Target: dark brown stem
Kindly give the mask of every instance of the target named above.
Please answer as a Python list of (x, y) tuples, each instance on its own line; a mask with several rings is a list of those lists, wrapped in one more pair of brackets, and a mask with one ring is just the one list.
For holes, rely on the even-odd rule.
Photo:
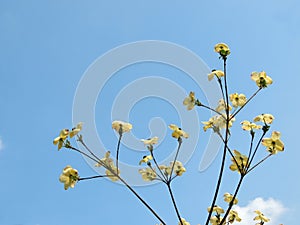
[(255, 97), (260, 90), (262, 90), (262, 88), (259, 88), (246, 102), (246, 103), (237, 110), (231, 117), (231, 119), (235, 117), (249, 102)]
[(240, 188), (245, 175), (241, 174), (241, 176), (237, 186), (235, 192), (231, 201), (230, 202), (226, 212), (225, 213), (221, 222), (219, 223), (221, 224), (225, 223), (227, 217), (233, 205), (234, 201), (235, 200), (237, 195)]
[(170, 196), (175, 210), (177, 216), (179, 220), (180, 225), (184, 225), (181, 219), (181, 217), (177, 206), (175, 200), (173, 193), (171, 189), (171, 185), (169, 181), (167, 184), (167, 185)]
[(258, 164), (255, 164), (252, 168), (248, 169), (247, 174), (259, 165), (263, 162), (268, 158), (273, 155), (271, 153), (268, 155), (257, 163)]
[(182, 142), (182, 138), (180, 136), (178, 139), (178, 146), (174, 159), (170, 173), (170, 175), (168, 181), (169, 183), (172, 179), (172, 174), (174, 170), (174, 168), (178, 155)]
[(216, 188), (213, 199), (207, 219), (205, 225), (208, 225), (213, 211), (213, 208), (216, 202), (221, 184), (223, 174), (224, 170), (226, 156), (228, 140), (229, 128), (229, 115), (228, 98), (228, 94), (226, 76), (226, 57), (224, 60), (224, 76), (225, 82), (226, 100), (225, 105), (226, 103), (226, 117), (227, 115), (226, 122), (226, 130), (224, 142), (224, 146), (222, 160), (218, 179)]
[(116, 166), (118, 172), (119, 170), (119, 157), (120, 145), (122, 137), (122, 129), (119, 133), (119, 137), (117, 146), (116, 157)]

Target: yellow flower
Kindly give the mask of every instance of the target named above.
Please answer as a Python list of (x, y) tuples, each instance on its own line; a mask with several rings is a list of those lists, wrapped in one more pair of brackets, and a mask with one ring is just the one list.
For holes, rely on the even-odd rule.
[(187, 110), (192, 110), (196, 104), (196, 100), (194, 92), (190, 92), (188, 97), (185, 98), (183, 102), (183, 105), (187, 106)]
[[(112, 181), (116, 181), (119, 180), (118, 176), (116, 175), (120, 175), (120, 170), (117, 171), (117, 167), (113, 166), (111, 167), (109, 168), (111, 169), (106, 169), (106, 173), (107, 177), (111, 179)], [(110, 171), (112, 170), (113, 172)]]
[[(221, 115), (223, 116), (219, 115), (217, 116), (215, 122), (214, 120), (214, 125), (217, 130), (223, 129), (226, 128), (226, 122), (225, 117), (226, 119), (226, 114)], [(235, 120), (234, 116), (229, 122), (228, 125), (229, 128), (233, 126), (232, 125)], [(228, 116), (231, 117), (231, 115)]]
[[(212, 216), (210, 219), (210, 223), (213, 225), (220, 225), (221, 222), (223, 218), (219, 216)], [(224, 223), (222, 224), (224, 225)]]
[(113, 121), (112, 124), (112, 128), (116, 130), (118, 133), (122, 133), (129, 132), (132, 128), (132, 124), (120, 121)]
[(257, 86), (260, 88), (265, 88), (269, 85), (273, 83), (272, 78), (266, 75), (266, 72), (262, 71), (263, 72), (252, 72), (251, 77), (252, 80), (256, 82)]
[[(212, 213), (213, 212), (217, 212), (215, 213), (220, 214), (224, 213), (224, 209), (216, 205), (213, 207)], [(211, 207), (208, 207), (207, 210), (209, 213), (211, 209)]]
[[(181, 221), (183, 225), (190, 225), (189, 221), (188, 223), (184, 218), (181, 218)], [(178, 224), (179, 225), (181, 225), (180, 221)]]
[(227, 44), (223, 43), (219, 43), (217, 44), (216, 44), (214, 48), (215, 52), (219, 53), (220, 55), (224, 57), (225, 56), (229, 55), (230, 54), (230, 50)]
[(59, 136), (54, 139), (53, 142), (54, 145), (58, 145), (58, 150), (60, 150), (63, 146), (64, 142), (68, 136), (69, 135), (69, 131), (68, 129), (64, 129), (60, 132)]
[(153, 145), (158, 143), (158, 137), (155, 136), (155, 137), (147, 139), (141, 139), (141, 140), (144, 144), (145, 145)]
[(242, 129), (248, 131), (256, 129), (260, 129), (263, 127), (260, 125), (258, 125), (254, 123), (252, 123), (246, 120), (245, 120), (241, 122), (242, 125)]
[(215, 119), (216, 121), (216, 116), (214, 116), (210, 118), (209, 121), (202, 121), (202, 122), (205, 126), (203, 128), (206, 133), (207, 129), (212, 128), (214, 127)]
[(171, 168), (167, 166), (163, 165), (159, 165), (159, 169), (164, 172), (165, 175), (168, 176), (169, 176), (171, 172)]
[[(171, 173), (172, 167), (173, 169), (173, 173), (177, 175), (177, 176), (181, 176), (185, 171), (186, 173), (186, 170), (182, 163), (180, 161), (176, 161), (175, 164), (174, 163), (173, 160), (171, 163), (170, 161), (170, 166), (161, 165), (160, 164), (159, 169), (165, 172), (163, 173), (167, 176), (171, 174)], [(173, 167), (173, 163), (174, 165), (174, 167)]]
[(140, 159), (139, 165), (141, 165), (143, 163), (148, 163), (148, 161), (153, 159), (154, 158), (150, 155), (146, 156), (145, 155), (141, 161)]
[[(230, 203), (232, 200), (234, 196), (227, 192), (227, 193), (224, 194), (224, 201), (228, 203)], [(238, 199), (236, 197), (233, 202), (233, 204), (237, 204), (238, 203)]]
[(235, 108), (243, 106), (246, 102), (247, 100), (246, 96), (244, 94), (232, 93), (234, 94), (230, 94), (229, 97), (232, 104)]
[(231, 223), (236, 222), (234, 221), (241, 222), (242, 219), (239, 217), (237, 211), (233, 210), (230, 210), (228, 217), (228, 222)]
[(187, 133), (177, 126), (173, 124), (172, 124), (170, 125), (169, 126), (169, 127), (172, 131), (173, 129), (172, 137), (173, 137), (177, 139), (180, 137), (188, 138), (189, 137), (188, 133)]
[(258, 210), (255, 210), (254, 212), (258, 215), (252, 220), (260, 220), (262, 222), (268, 222), (271, 220), (269, 219), (265, 216), (263, 216), (265, 215)]
[(95, 165), (97, 167), (105, 166), (106, 167), (112, 167), (110, 168), (114, 167), (113, 159), (111, 158), (110, 157), (110, 151), (107, 151), (105, 154), (104, 158), (100, 159), (100, 162)]
[(255, 122), (259, 122), (259, 121), (263, 122), (267, 124), (271, 124), (273, 122), (274, 118), (275, 117), (271, 114), (262, 114), (257, 116), (252, 120)]
[(142, 175), (142, 179), (146, 181), (152, 181), (157, 178), (155, 177), (157, 176), (155, 170), (150, 168), (142, 168), (144, 169), (139, 169), (139, 173)]
[(74, 188), (75, 185), (79, 178), (78, 172), (77, 170), (72, 168), (72, 167), (68, 165), (64, 168), (62, 173), (59, 178), (59, 181), (63, 183), (64, 183), (64, 188), (66, 191), (69, 187)]
[(232, 163), (229, 168), (233, 171), (238, 171), (240, 174), (242, 170), (242, 174), (245, 173), (245, 170), (248, 164), (248, 157), (246, 155), (242, 155), (239, 151), (235, 150), (234, 151), (234, 158), (231, 158)]
[[(222, 114), (224, 115), (216, 115), (210, 118), (209, 121), (202, 121), (202, 122), (205, 126), (203, 127), (204, 131), (205, 131), (210, 128), (211, 128), (215, 131), (213, 132), (218, 132), (222, 129), (226, 128), (226, 122), (225, 117), (226, 119), (226, 114)], [(229, 122), (228, 125), (229, 128), (233, 126), (232, 125), (235, 120), (234, 116)], [(230, 118), (230, 115), (229, 116)]]
[(77, 127), (72, 128), (71, 132), (69, 134), (70, 138), (71, 138), (76, 135), (80, 132), (82, 128), (82, 124), (84, 123), (80, 122), (75, 126)]
[(220, 70), (211, 70), (213, 71), (209, 74), (208, 75), (208, 80), (211, 81), (214, 77), (215, 76), (218, 78), (224, 77), (224, 72)]
[(272, 138), (265, 138), (262, 140), (262, 144), (267, 147), (267, 149), (271, 154), (275, 154), (279, 151), (284, 151), (284, 144), (280, 139), (281, 133), (277, 131), (273, 131), (271, 137)]
[[(225, 99), (220, 99), (218, 103), (218, 105), (216, 109), (214, 109), (218, 112), (223, 112), (221, 111), (225, 110), (226, 106), (226, 104), (224, 100)], [(233, 108), (229, 105), (227, 106), (229, 109), (229, 111)]]
[[(174, 172), (177, 176), (181, 176), (185, 171), (186, 173), (186, 170), (182, 163), (180, 161), (176, 161), (174, 165)], [(170, 164), (170, 168), (172, 168), (174, 162), (171, 162)]]

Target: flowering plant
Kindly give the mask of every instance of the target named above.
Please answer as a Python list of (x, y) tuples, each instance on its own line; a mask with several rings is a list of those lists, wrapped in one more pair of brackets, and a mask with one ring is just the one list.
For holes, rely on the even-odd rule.
[[(273, 83), (272, 79), (263, 72), (251, 72), (251, 78), (259, 88), (248, 98), (243, 94), (235, 92), (230, 94), (226, 69), (228, 56), (230, 55), (230, 48), (224, 43), (218, 43), (214, 48), (223, 62), (223, 70), (213, 70), (208, 76), (209, 81), (216, 79), (219, 85), (222, 96), (215, 109), (204, 104), (195, 96), (195, 92), (191, 91), (187, 97), (183, 100), (183, 104), (188, 110), (192, 110), (196, 107), (204, 108), (216, 113), (206, 121), (202, 121), (204, 132), (210, 129), (219, 136), (223, 144), (223, 149), (219, 174), (217, 179), (216, 188), (211, 203), (207, 209), (208, 213), (206, 220), (204, 224), (220, 225), (227, 224), (231, 224), (242, 221), (234, 207), (238, 202), (237, 196), (242, 183), (247, 175), (269, 158), (279, 152), (284, 151), (284, 144), (280, 138), (281, 134), (277, 131), (273, 131), (270, 137), (265, 137), (269, 131), (275, 116), (268, 113), (259, 114), (252, 121), (244, 120), (241, 123), (241, 128), (250, 134), (250, 144), (248, 152), (243, 152), (233, 148), (230, 145), (230, 139), (232, 136), (231, 128), (241, 110), (261, 91)], [(58, 146), (58, 150), (64, 148), (75, 151), (94, 161), (96, 167), (103, 167), (106, 172), (101, 175), (86, 177), (80, 177), (78, 171), (69, 165), (64, 168), (62, 173), (59, 178), (60, 182), (64, 183), (65, 191), (69, 188), (74, 188), (78, 181), (107, 177), (114, 182), (119, 182), (125, 185), (132, 194), (137, 197), (146, 208), (156, 217), (160, 224), (166, 225), (167, 224), (149, 204), (135, 190), (122, 176), (122, 172), (119, 167), (119, 156), (123, 135), (132, 130), (133, 126), (129, 123), (121, 121), (112, 121), (112, 127), (119, 135), (115, 155), (115, 159), (111, 158), (111, 152), (107, 151), (104, 156), (100, 157), (92, 150), (86, 144), (83, 137), (80, 132), (83, 128), (83, 123), (78, 123), (72, 130), (66, 129), (61, 130), (58, 137), (54, 139), (53, 144)], [(142, 179), (148, 182), (158, 181), (166, 185), (169, 194), (171, 198), (172, 204), (177, 216), (179, 225), (190, 225), (181, 215), (172, 190), (172, 181), (178, 177), (182, 176), (187, 172), (182, 162), (178, 161), (178, 156), (181, 152), (182, 142), (189, 138), (189, 133), (173, 123), (168, 126), (172, 132), (171, 136), (177, 141), (177, 149), (173, 160), (167, 165), (162, 165), (157, 162), (154, 152), (154, 146), (158, 143), (159, 137), (154, 137), (141, 140), (147, 148), (149, 154), (144, 156), (137, 164), (144, 166), (138, 170)], [(229, 155), (231, 163), (228, 169), (239, 174), (239, 178), (235, 189), (232, 193), (226, 192), (223, 196), (227, 206), (223, 208), (217, 204), (217, 200), (220, 195), (220, 189), (221, 183), (225, 169), (225, 162)], [(258, 209), (253, 219), (261, 225), (270, 220)], [(258, 150), (261, 145), (265, 146), (267, 152), (266, 156), (259, 160), (255, 160)], [(77, 141), (84, 147), (86, 151), (74, 147), (71, 143), (72, 137), (77, 137)]]

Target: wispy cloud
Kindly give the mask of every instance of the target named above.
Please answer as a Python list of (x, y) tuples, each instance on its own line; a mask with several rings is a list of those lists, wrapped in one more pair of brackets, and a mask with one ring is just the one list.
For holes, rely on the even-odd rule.
[(258, 197), (248, 203), (245, 207), (235, 206), (235, 210), (237, 210), (242, 220), (239, 224), (240, 225), (244, 225), (255, 224), (255, 221), (253, 221), (253, 218), (257, 215), (253, 212), (256, 210), (260, 210), (266, 217), (270, 218), (270, 222), (266, 223), (269, 225), (277, 225), (281, 223), (280, 218), (287, 210), (280, 201), (274, 200), (276, 199), (270, 198), (265, 200), (262, 198)]
[(0, 149), (1, 151), (4, 147), (3, 142), (1, 136), (0, 138)]

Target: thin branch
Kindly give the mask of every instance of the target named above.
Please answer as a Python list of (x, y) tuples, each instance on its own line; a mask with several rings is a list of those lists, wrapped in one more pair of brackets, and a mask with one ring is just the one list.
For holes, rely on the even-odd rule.
[[(128, 183), (117, 174), (118, 173), (118, 169), (117, 172), (117, 173), (109, 167), (102, 163), (103, 166), (107, 169), (116, 177), (134, 194), (143, 204), (162, 224), (162, 225), (166, 225), (166, 224), (161, 218), (152, 208), (148, 203), (144, 200), (143, 199)], [(67, 148), (71, 149), (80, 153), (89, 158), (97, 163), (101, 163), (102, 162), (101, 160), (99, 161), (96, 159), (95, 159), (84, 152), (80, 150), (69, 145)]]
[(94, 176), (82, 178), (79, 178), (78, 181), (84, 180), (88, 180), (98, 178), (109, 177), (106, 175), (97, 175), (99, 176)]
[(182, 138), (180, 136), (178, 139), (178, 146), (175, 157), (174, 158), (174, 159), (170, 173), (170, 176), (168, 181), (170, 182), (172, 178), (172, 174), (174, 170), (174, 168), (178, 155), (182, 142)]
[[(225, 163), (227, 146), (228, 142), (229, 126), (229, 116), (228, 97), (228, 93), (226, 93), (227, 104), (225, 110), (226, 108), (226, 116), (227, 114), (226, 123), (226, 129), (225, 136), (223, 153), (221, 165), (219, 173), (219, 175), (215, 192), (209, 213), (206, 221), (205, 225), (208, 225), (213, 211), (213, 208), (216, 202), (219, 191), (221, 184), (223, 174)], [(224, 58), (224, 76), (226, 79), (226, 62), (226, 58)], [(226, 82), (225, 83), (225, 88), (226, 92), (228, 91), (227, 88), (227, 82)], [(226, 80), (225, 78), (225, 82)]]
[(171, 189), (171, 185), (169, 181), (167, 184), (168, 189), (173, 205), (176, 212), (176, 214), (179, 220), (180, 224), (180, 225), (184, 225), (181, 219), (181, 217), (177, 206), (175, 200), (173, 193)]
[(235, 117), (249, 102), (255, 97), (260, 90), (262, 90), (261, 86), (246, 102), (246, 103), (237, 110), (231, 117), (231, 119)]
[(156, 160), (152, 149), (150, 152), (150, 153), (157, 168), (160, 172), (161, 176), (157, 173), (156, 173), (165, 184), (167, 182), (167, 178), (165, 174), (163, 173), (158, 164)]
[(118, 172), (119, 170), (119, 157), (120, 145), (122, 137), (122, 127), (120, 127), (119, 136), (117, 147), (116, 156), (116, 166)]
[(248, 169), (247, 174), (259, 165), (263, 162), (268, 158), (273, 155), (271, 153), (265, 157), (252, 167), (253, 168)]
[[(263, 131), (263, 133), (259, 140), (260, 141), (258, 141), (252, 156), (249, 162), (248, 167), (249, 169), (250, 167), (252, 162), (255, 156), (261, 142), (267, 131)], [(248, 172), (247, 170), (246, 172)]]
[(234, 201), (235, 200), (239, 190), (241, 186), (243, 180), (245, 176), (246, 175), (241, 174), (241, 176), (237, 186), (235, 192), (231, 201), (230, 202), (225, 214), (224, 215), (222, 221), (221, 220), (220, 224), (224, 224), (227, 217), (233, 205)]
[(225, 119), (226, 119), (223, 114), (208, 106), (201, 104), (201, 107), (203, 107), (212, 111), (218, 114), (224, 118)]
[(76, 141), (79, 141), (85, 148), (93, 157), (96, 157), (94, 158), (100, 161), (101, 161), (100, 158), (97, 157), (93, 152), (93, 150), (92, 152), (88, 146), (87, 146), (83, 140), (82, 136), (78, 136), (77, 134), (78, 140)]

